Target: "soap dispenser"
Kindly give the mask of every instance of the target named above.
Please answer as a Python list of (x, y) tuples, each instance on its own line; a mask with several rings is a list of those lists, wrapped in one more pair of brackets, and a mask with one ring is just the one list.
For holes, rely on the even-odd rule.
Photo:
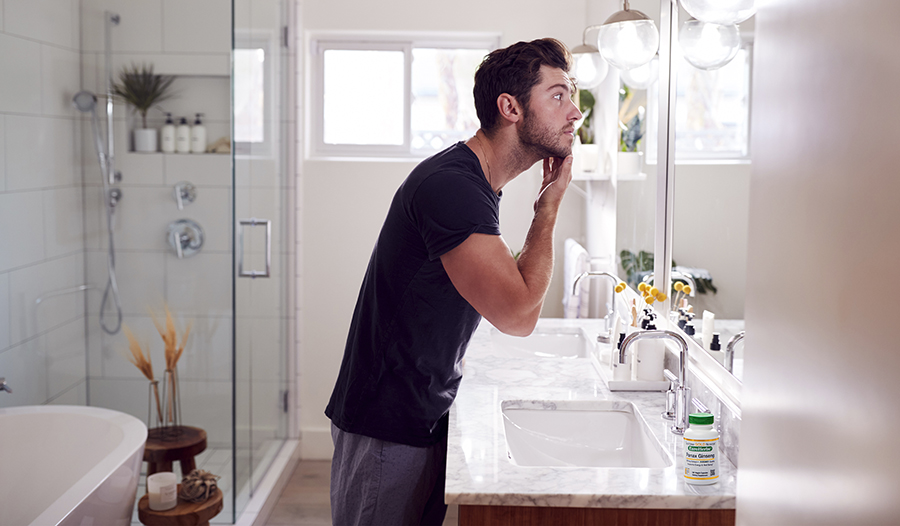
[(176, 151), (179, 153), (191, 153), (191, 129), (185, 117), (181, 117), (180, 122), (176, 130)]
[(176, 150), (176, 128), (172, 119), (172, 113), (166, 113), (166, 120), (161, 129), (161, 151), (165, 153), (174, 153)]
[(195, 121), (191, 129), (191, 153), (205, 153), (206, 149), (206, 129), (201, 120), (202, 113), (197, 113)]

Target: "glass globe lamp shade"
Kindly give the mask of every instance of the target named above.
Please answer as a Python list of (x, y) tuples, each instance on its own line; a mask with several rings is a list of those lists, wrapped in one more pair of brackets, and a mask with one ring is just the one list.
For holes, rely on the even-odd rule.
[(754, 0), (681, 0), (681, 4), (685, 11), (693, 17), (704, 22), (725, 25), (737, 24), (746, 20), (755, 14), (756, 8)]
[[(598, 34), (598, 47), (602, 56), (608, 63), (621, 70), (628, 70), (648, 63), (656, 55), (659, 45), (659, 33), (655, 23), (639, 11), (631, 10), (618, 12), (609, 18), (601, 27)], [(625, 13), (625, 17), (618, 16)]]
[(620, 78), (627, 86), (633, 89), (642, 90), (648, 89), (652, 84), (658, 80), (659, 74), (658, 58), (654, 57), (651, 61), (644, 65), (627, 70), (620, 71)]
[(679, 34), (679, 41), (685, 59), (696, 68), (704, 70), (713, 70), (724, 66), (735, 57), (741, 46), (741, 40), (739, 30), (736, 25), (722, 25), (703, 22), (696, 20), (689, 20), (683, 24)]
[(607, 62), (602, 58), (597, 49), (590, 46), (579, 46), (572, 50), (574, 61), (574, 76), (579, 89), (591, 89), (596, 87), (606, 78), (609, 68)]

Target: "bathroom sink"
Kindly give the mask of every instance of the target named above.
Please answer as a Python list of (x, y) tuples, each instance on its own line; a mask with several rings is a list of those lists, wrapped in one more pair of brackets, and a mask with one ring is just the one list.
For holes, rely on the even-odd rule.
[(652, 434), (645, 421), (631, 402), (611, 400), (555, 401), (530, 401), (513, 400), (501, 402), (501, 407), (509, 457), (514, 464), (521, 466), (553, 466), (631, 468), (664, 468), (672, 465), (672, 460)]
[(493, 349), (497, 353), (509, 356), (518, 357), (565, 358), (586, 358), (592, 345), (591, 341), (580, 327), (543, 327), (539, 325), (532, 334), (526, 337), (518, 337), (505, 334), (495, 328), (491, 328), (491, 341)]

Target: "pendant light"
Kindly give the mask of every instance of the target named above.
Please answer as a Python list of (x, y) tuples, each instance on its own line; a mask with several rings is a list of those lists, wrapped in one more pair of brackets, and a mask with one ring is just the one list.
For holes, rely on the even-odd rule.
[(651, 61), (644, 65), (627, 70), (620, 71), (620, 79), (629, 87), (636, 90), (646, 90), (655, 82), (659, 80), (659, 74), (658, 57), (654, 57)]
[(583, 33), (583, 43), (571, 50), (574, 61), (574, 75), (579, 89), (591, 89), (596, 87), (604, 80), (607, 75), (609, 67), (607, 63), (601, 56), (597, 47), (587, 44), (586, 39), (588, 31), (592, 29), (596, 29), (600, 26), (588, 26)]
[(600, 28), (598, 36), (598, 47), (603, 58), (611, 64), (621, 70), (627, 70), (649, 63), (656, 54), (659, 46), (659, 32), (654, 22), (642, 12), (629, 9), (629, 0), (624, 0), (624, 9), (615, 13), (607, 19)]
[(681, 0), (682, 7), (692, 16), (698, 20), (709, 23), (724, 25), (738, 24), (746, 20), (756, 13), (755, 0)]
[(679, 41), (685, 59), (696, 68), (704, 70), (712, 70), (720, 68), (730, 62), (737, 54), (741, 46), (741, 39), (738, 26), (733, 24), (729, 25), (723, 25), (691, 19), (684, 23), (679, 32)]

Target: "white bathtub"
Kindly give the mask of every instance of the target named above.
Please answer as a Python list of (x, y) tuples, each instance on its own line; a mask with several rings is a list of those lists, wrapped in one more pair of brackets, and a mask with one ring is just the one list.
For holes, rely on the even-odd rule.
[(0, 523), (14, 525), (129, 525), (131, 521), (147, 431), (143, 422), (129, 415), (107, 409), (79, 406), (24, 406), (0, 409)]

